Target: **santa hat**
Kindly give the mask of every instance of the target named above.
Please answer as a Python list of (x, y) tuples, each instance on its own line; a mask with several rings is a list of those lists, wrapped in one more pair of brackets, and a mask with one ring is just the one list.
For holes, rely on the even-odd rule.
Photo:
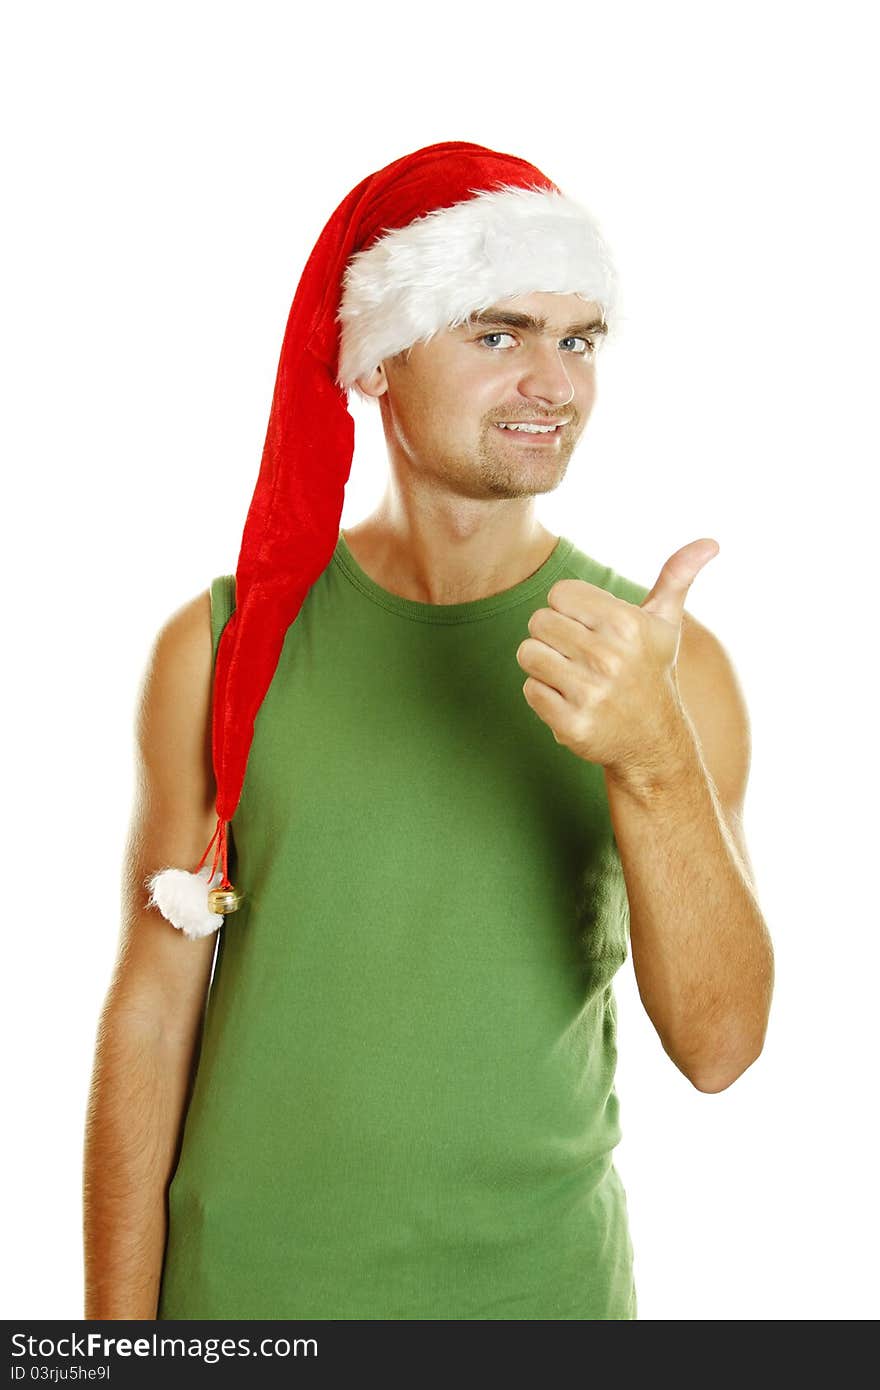
[(227, 877), (227, 828), (238, 806), (257, 713), (276, 670), (288, 628), (296, 618), (309, 589), (330, 562), (338, 540), (345, 488), (353, 458), (354, 422), (347, 404), (350, 389), (364, 396), (356, 380), (383, 361), (505, 298), (537, 291), (577, 294), (599, 305), (610, 337), (619, 319), (618, 278), (594, 217), (527, 161), (470, 142), (437, 142), (398, 159), (359, 182), (334, 211), (312, 250), (296, 290), (283, 339), (260, 470), (245, 523), (236, 571), (235, 608), (224, 628), (216, 655), (212, 712), (212, 752), (217, 791), (215, 831), (194, 871), (167, 866), (146, 880), (151, 904), (190, 938), (212, 933), (240, 906), (244, 894)]

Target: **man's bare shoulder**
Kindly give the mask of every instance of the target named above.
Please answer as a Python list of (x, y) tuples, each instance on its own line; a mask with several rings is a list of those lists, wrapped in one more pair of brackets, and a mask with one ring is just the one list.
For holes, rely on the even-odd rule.
[(148, 670), (157, 663), (163, 667), (171, 667), (185, 678), (187, 674), (210, 675), (213, 662), (211, 591), (206, 589), (183, 603), (166, 618), (157, 632), (149, 658)]

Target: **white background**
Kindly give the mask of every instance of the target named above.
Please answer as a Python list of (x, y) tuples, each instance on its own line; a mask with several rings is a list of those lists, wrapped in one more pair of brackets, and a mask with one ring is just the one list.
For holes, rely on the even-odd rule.
[[(752, 718), (753, 752), (745, 829), (776, 954), (777, 985), (762, 1058), (723, 1094), (699, 1094), (668, 1060), (638, 996), (630, 960), (619, 973), (621, 1142), (614, 1157), (628, 1194), (640, 1319), (865, 1319), (877, 1317), (877, 890), (873, 868), (877, 823), (875, 512), (877, 372), (876, 76), (868, 4), (738, 3), (315, 6), (315, 17), (283, 4), (99, 4), (6, 6), (0, 45), (4, 195), (2, 278), (4, 652), (3, 723), (5, 1089), (3, 1317), (81, 1318), (81, 1137), (98, 1018), (119, 931), (121, 866), (133, 790), (133, 721), (137, 690), (156, 629), (216, 575), (233, 571), (259, 464), (284, 326), (300, 273), (324, 222), (354, 184), (400, 155), (437, 140), (470, 140), (529, 159), (596, 215), (619, 265), (626, 318), (620, 341), (600, 359), (598, 402), (561, 489), (537, 502), (543, 524), (635, 581), (651, 586), (669, 553), (706, 534), (721, 548), (695, 580), (687, 606), (722, 639), (737, 668)], [(378, 414), (352, 398), (358, 438), (342, 524), (352, 526), (379, 500), (387, 465)]]

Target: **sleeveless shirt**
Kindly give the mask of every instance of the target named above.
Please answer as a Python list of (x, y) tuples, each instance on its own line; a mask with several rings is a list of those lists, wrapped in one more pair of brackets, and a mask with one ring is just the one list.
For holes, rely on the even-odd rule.
[[(563, 536), (535, 573), (501, 593), (439, 606), (395, 595), (366, 575), (340, 533), (331, 561), (308, 591), (257, 715), (242, 792), (228, 835), (229, 874), (245, 898), (221, 926), (194, 1082), (168, 1201), (168, 1230), (157, 1317), (171, 1319), (636, 1319), (637, 1305), (625, 1191), (611, 1158), (621, 1132), (615, 1076), (617, 1013), (612, 978), (627, 957), (630, 912), (601, 767), (573, 755), (526, 703), (516, 651), (555, 580), (581, 578), (638, 605), (649, 591), (588, 557)], [(211, 583), (213, 652), (235, 604), (233, 574)]]

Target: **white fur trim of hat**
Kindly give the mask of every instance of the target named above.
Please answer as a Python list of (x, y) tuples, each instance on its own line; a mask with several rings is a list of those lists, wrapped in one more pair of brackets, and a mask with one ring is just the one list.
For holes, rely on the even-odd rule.
[(429, 341), (438, 331), (464, 323), (469, 315), (489, 307), (498, 300), (539, 291), (575, 294), (601, 307), (609, 338), (615, 334), (621, 316), (619, 282), (610, 252), (590, 211), (557, 191), (504, 185), (498, 190), (478, 191), (472, 199), (426, 213), (403, 228), (391, 230), (347, 262), (337, 320), (342, 326), (336, 384), (367, 399), (355, 382), (384, 360), (417, 343)]

